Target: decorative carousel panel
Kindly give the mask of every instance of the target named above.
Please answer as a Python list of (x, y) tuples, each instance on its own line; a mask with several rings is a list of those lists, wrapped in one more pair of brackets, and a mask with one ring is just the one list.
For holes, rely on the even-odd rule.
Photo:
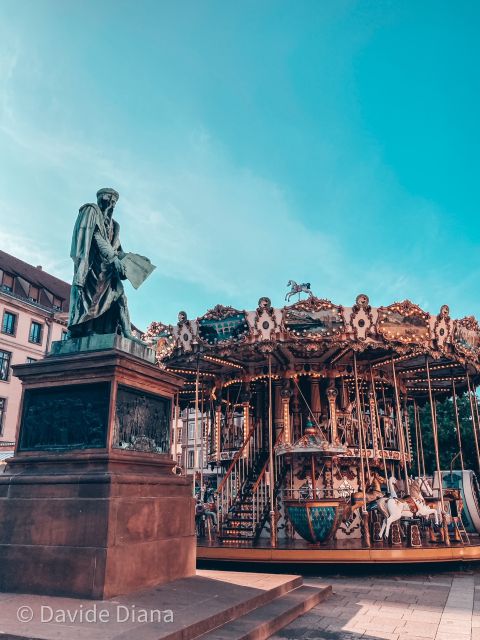
[(480, 344), (480, 335), (478, 322), (472, 315), (463, 319), (454, 321), (454, 345), (457, 351), (464, 355), (473, 357), (478, 356)]
[(277, 313), (281, 316), (280, 310), (277, 310), (272, 307), (270, 298), (266, 297), (259, 298), (258, 307), (255, 312), (248, 314), (250, 325), (257, 337), (261, 340), (271, 340), (279, 330), (279, 322), (277, 319)]
[(307, 541), (313, 543), (321, 543), (326, 542), (333, 537), (340, 523), (344, 508), (344, 502), (337, 500), (306, 500), (305, 502), (291, 501), (286, 501), (286, 507), (290, 521), (298, 534)]
[(370, 305), (368, 296), (365, 294), (359, 294), (356, 299), (355, 305), (352, 308), (349, 320), (349, 324), (356, 339), (361, 341), (366, 339), (369, 332), (373, 324), (372, 310)]
[(387, 307), (378, 308), (377, 333), (383, 336), (384, 340), (408, 344), (416, 344), (428, 342), (430, 337), (429, 326), (429, 314), (425, 312), (418, 306), (407, 300), (401, 303), (395, 303)]
[(313, 338), (318, 338), (331, 337), (345, 332), (345, 325), (342, 313), (342, 307), (335, 305), (329, 301), (312, 297), (284, 309), (284, 325), (287, 331), (296, 336), (301, 336)]
[(433, 331), (437, 345), (440, 350), (444, 350), (449, 341), (450, 341), (452, 328), (452, 322), (449, 315), (449, 307), (446, 305), (442, 305), (440, 312), (435, 319)]
[(198, 331), (197, 322), (188, 320), (186, 312), (180, 311), (178, 315), (178, 321), (177, 325), (174, 329), (174, 335), (177, 342), (177, 346), (181, 348), (184, 351), (191, 351), (193, 343)]
[(227, 342), (234, 342), (244, 340), (249, 333), (249, 328), (245, 312), (238, 311), (230, 307), (224, 307), (218, 304), (214, 309), (198, 320), (198, 329), (201, 340), (209, 344), (215, 344)]
[(152, 322), (143, 336), (143, 340), (155, 349), (158, 360), (162, 360), (171, 355), (175, 347), (174, 328), (170, 325), (166, 325), (160, 322)]

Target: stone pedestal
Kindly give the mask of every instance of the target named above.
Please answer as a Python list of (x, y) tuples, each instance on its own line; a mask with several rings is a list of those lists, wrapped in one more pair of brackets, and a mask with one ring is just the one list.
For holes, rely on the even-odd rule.
[(179, 378), (126, 351), (113, 339), (113, 348), (53, 357), (28, 365), (18, 365), (13, 369), (23, 382), (22, 408), (15, 457), (9, 460), (6, 472), (0, 476), (0, 590), (102, 599), (192, 575), (195, 571), (194, 505), (191, 478), (176, 474), (177, 468), (169, 453), (169, 432), (173, 395), (183, 384)]

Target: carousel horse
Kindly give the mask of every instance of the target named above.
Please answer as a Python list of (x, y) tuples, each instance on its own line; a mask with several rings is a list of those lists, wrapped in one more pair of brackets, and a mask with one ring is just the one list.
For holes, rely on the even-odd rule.
[[(363, 491), (358, 491), (351, 494), (350, 499), (350, 503), (347, 503), (344, 510), (342, 519), (347, 528), (351, 526), (356, 512), (359, 509), (363, 507)], [(365, 495), (365, 499), (367, 511), (373, 510), (376, 506), (377, 500), (385, 496), (383, 493), (373, 482), (368, 488)]]
[[(437, 509), (439, 513), (443, 514), (444, 521), (449, 525), (452, 521), (452, 514), (447, 510), (442, 511), (441, 502), (440, 498), (438, 497), (434, 500), (435, 490), (438, 494), (438, 490), (433, 489), (430, 479), (420, 475), (417, 479), (417, 481), (424, 495), (432, 499), (430, 502), (430, 506)], [(443, 489), (443, 499), (451, 504), (450, 509), (452, 508), (452, 503), (456, 504), (454, 508), (460, 515), (464, 507), (460, 489), (444, 488)]]
[(410, 483), (410, 495), (402, 499), (392, 496), (388, 498), (384, 497), (377, 500), (377, 507), (385, 518), (380, 531), (380, 538), (383, 534), (388, 540), (390, 529), (392, 523), (397, 521), (402, 517), (411, 518), (417, 516), (428, 518), (433, 515), (437, 526), (440, 524), (439, 509), (431, 508), (427, 505), (421, 492), (419, 483), (415, 480)]
[(291, 289), (286, 295), (284, 300), (289, 301), (292, 296), (303, 292), (308, 294), (310, 298), (314, 296), (310, 288), (310, 283), (306, 283), (298, 284), (293, 280), (289, 280), (286, 287), (291, 287)]

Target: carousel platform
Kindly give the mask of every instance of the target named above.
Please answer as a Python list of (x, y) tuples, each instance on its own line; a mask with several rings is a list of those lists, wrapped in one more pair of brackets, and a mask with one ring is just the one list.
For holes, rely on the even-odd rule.
[(388, 564), (395, 563), (402, 564), (425, 563), (464, 562), (480, 561), (480, 535), (470, 535), (470, 545), (451, 542), (451, 547), (440, 544), (424, 544), (421, 548), (399, 547), (378, 543), (369, 548), (363, 546), (360, 540), (334, 541), (320, 545), (314, 545), (301, 540), (295, 540), (291, 542), (280, 541), (276, 547), (272, 548), (268, 539), (258, 541), (255, 545), (223, 543), (215, 539), (200, 539), (197, 543), (197, 561), (232, 562), (284, 564)]

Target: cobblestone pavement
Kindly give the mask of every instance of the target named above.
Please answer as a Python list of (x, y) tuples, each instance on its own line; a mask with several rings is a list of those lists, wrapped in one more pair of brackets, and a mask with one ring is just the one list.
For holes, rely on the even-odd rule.
[(376, 639), (395, 640), (480, 640), (480, 569), (444, 573), (396, 575), (331, 576), (327, 574), (321, 578), (306, 576), (303, 583), (314, 585), (319, 582), (332, 584), (333, 594), (325, 601), (275, 635), (271, 640), (372, 640)]

